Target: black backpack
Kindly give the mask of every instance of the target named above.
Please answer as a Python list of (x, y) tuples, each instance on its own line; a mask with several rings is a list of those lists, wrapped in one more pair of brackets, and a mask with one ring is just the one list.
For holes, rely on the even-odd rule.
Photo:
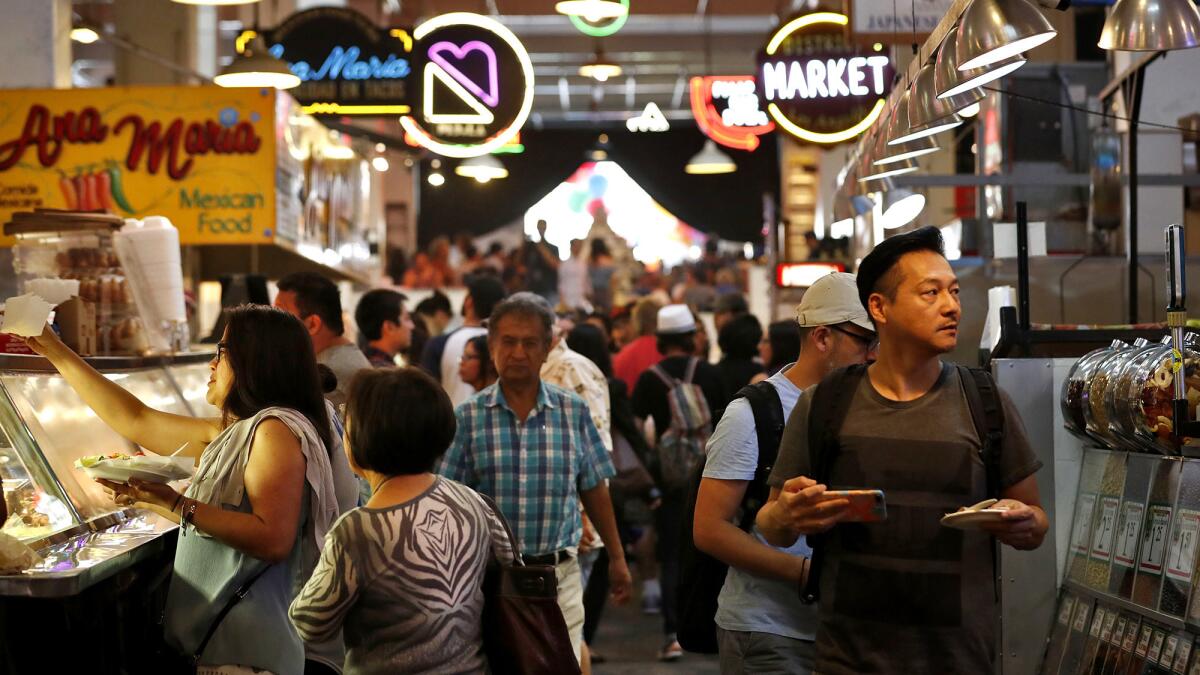
[[(700, 653), (714, 653), (718, 652), (715, 619), (719, 594), (726, 578), (728, 565), (695, 548), (693, 537), (693, 523), (696, 500), (705, 464), (703, 457), (690, 476), (682, 524), (683, 531), (681, 538), (677, 639), (685, 650)], [(767, 479), (775, 462), (785, 422), (780, 398), (774, 384), (764, 381), (742, 388), (734, 398), (746, 398), (753, 412), (759, 451), (755, 477), (748, 485), (740, 507), (739, 527), (747, 532), (753, 526), (757, 512), (766, 502), (770, 492)]]
[[(811, 394), (812, 398), (808, 422), (808, 446), (810, 455), (811, 479), (828, 484), (833, 464), (840, 450), (838, 434), (867, 366), (855, 365), (834, 371), (823, 380)], [(1000, 498), (999, 473), (999, 456), (1005, 432), (1005, 420), (997, 386), (989, 371), (958, 365), (958, 370), (976, 431), (982, 441), (980, 453), (986, 476), (988, 498)], [(801, 589), (801, 598), (807, 605), (819, 600), (819, 588), (826, 534), (808, 536), (807, 541), (813, 552), (808, 579)], [(998, 549), (993, 537), (993, 560)]]

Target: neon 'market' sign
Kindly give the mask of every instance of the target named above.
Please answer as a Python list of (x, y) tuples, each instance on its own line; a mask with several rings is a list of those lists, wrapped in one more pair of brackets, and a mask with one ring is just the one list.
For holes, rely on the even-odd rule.
[(770, 38), (758, 58), (757, 84), (759, 98), (772, 120), (784, 131), (803, 141), (822, 144), (840, 143), (859, 135), (873, 124), (881, 114), (891, 87), (895, 71), (890, 59), (882, 54), (858, 48), (846, 39), (845, 31), (849, 20), (845, 15), (831, 12), (820, 12), (797, 17), (783, 24)]
[(884, 72), (891, 62), (887, 56), (855, 57), (818, 60), (764, 63), (762, 67), (764, 95), (768, 100), (804, 98), (808, 99), (824, 97), (883, 95), (885, 89)]

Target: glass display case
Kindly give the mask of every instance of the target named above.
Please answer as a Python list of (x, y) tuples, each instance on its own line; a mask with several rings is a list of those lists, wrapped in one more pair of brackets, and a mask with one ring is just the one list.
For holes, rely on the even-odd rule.
[(1121, 448), (1121, 440), (1110, 431), (1107, 413), (1105, 406), (1105, 396), (1110, 384), (1114, 383), (1121, 368), (1129, 357), (1140, 349), (1124, 343), (1096, 362), (1087, 385), (1085, 396), (1084, 416), (1086, 429), (1089, 435), (1108, 448)]
[[(100, 420), (56, 372), (41, 357), (0, 355), (0, 472), (9, 516), (2, 530), (38, 550), (46, 561), (18, 576), (0, 576), (0, 595), (59, 595), (77, 591), (121, 569), (124, 564), (147, 556), (146, 546), (177, 527), (173, 523), (150, 512), (116, 507), (100, 486), (75, 469), (74, 462), (80, 457), (117, 451), (128, 452), (137, 449)], [(151, 407), (180, 415), (214, 417), (220, 413), (205, 401), (211, 354), (201, 353), (162, 358), (89, 358), (93, 366)]]
[(1102, 440), (1089, 434), (1087, 429), (1086, 410), (1091, 380), (1097, 365), (1117, 350), (1127, 347), (1125, 343), (1115, 339), (1109, 346), (1090, 352), (1079, 359), (1073, 366), (1064, 381), (1060, 399), (1060, 405), (1065, 427), (1074, 435), (1092, 444)]

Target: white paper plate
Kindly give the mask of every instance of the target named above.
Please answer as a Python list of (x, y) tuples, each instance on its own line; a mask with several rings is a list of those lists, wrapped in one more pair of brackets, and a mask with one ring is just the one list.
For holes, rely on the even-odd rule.
[(189, 457), (141, 457), (128, 460), (102, 461), (91, 467), (77, 467), (91, 478), (108, 480), (120, 483), (128, 483), (130, 479), (135, 478), (149, 482), (164, 483), (183, 479), (192, 476), (194, 472), (194, 460)]
[(1006, 509), (981, 509), (973, 511), (969, 510), (946, 514), (941, 520), (941, 524), (948, 527), (965, 530), (980, 529), (985, 524), (1001, 522)]

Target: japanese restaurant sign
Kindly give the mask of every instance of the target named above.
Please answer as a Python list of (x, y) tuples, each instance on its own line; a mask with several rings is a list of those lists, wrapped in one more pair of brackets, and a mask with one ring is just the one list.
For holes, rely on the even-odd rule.
[(852, 44), (847, 37), (848, 17), (839, 13), (819, 12), (798, 17), (783, 24), (770, 38), (757, 59), (757, 91), (761, 104), (779, 128), (801, 141), (818, 144), (832, 144), (850, 140), (867, 130), (883, 112), (896, 70), (881, 46), (864, 48)]
[[(409, 112), (412, 38), (408, 30), (401, 28), (379, 28), (369, 18), (354, 10), (342, 7), (317, 7), (294, 14), (276, 28), (262, 31), (262, 35), (272, 55), (285, 61), (302, 83), (288, 92), (303, 104), (305, 112), (316, 114), (361, 115), (401, 115)], [(257, 33), (247, 30), (236, 40), (239, 53)]]
[(945, 15), (949, 13), (953, 4), (952, 0), (913, 0), (898, 12), (896, 5), (889, 0), (852, 0), (850, 5), (851, 33), (856, 41), (862, 43), (876, 42), (905, 45), (923, 43)]
[[(124, 217), (167, 216), (179, 229), (181, 243), (263, 243), (272, 239), (275, 226), (275, 143), (272, 123), (276, 98), (275, 90), (145, 86), (92, 89), (84, 97), (76, 90), (0, 90), (0, 222), (8, 222), (13, 212), (42, 207), (73, 210), (105, 210)], [(15, 240), (0, 236), (0, 245), (10, 246)]]

